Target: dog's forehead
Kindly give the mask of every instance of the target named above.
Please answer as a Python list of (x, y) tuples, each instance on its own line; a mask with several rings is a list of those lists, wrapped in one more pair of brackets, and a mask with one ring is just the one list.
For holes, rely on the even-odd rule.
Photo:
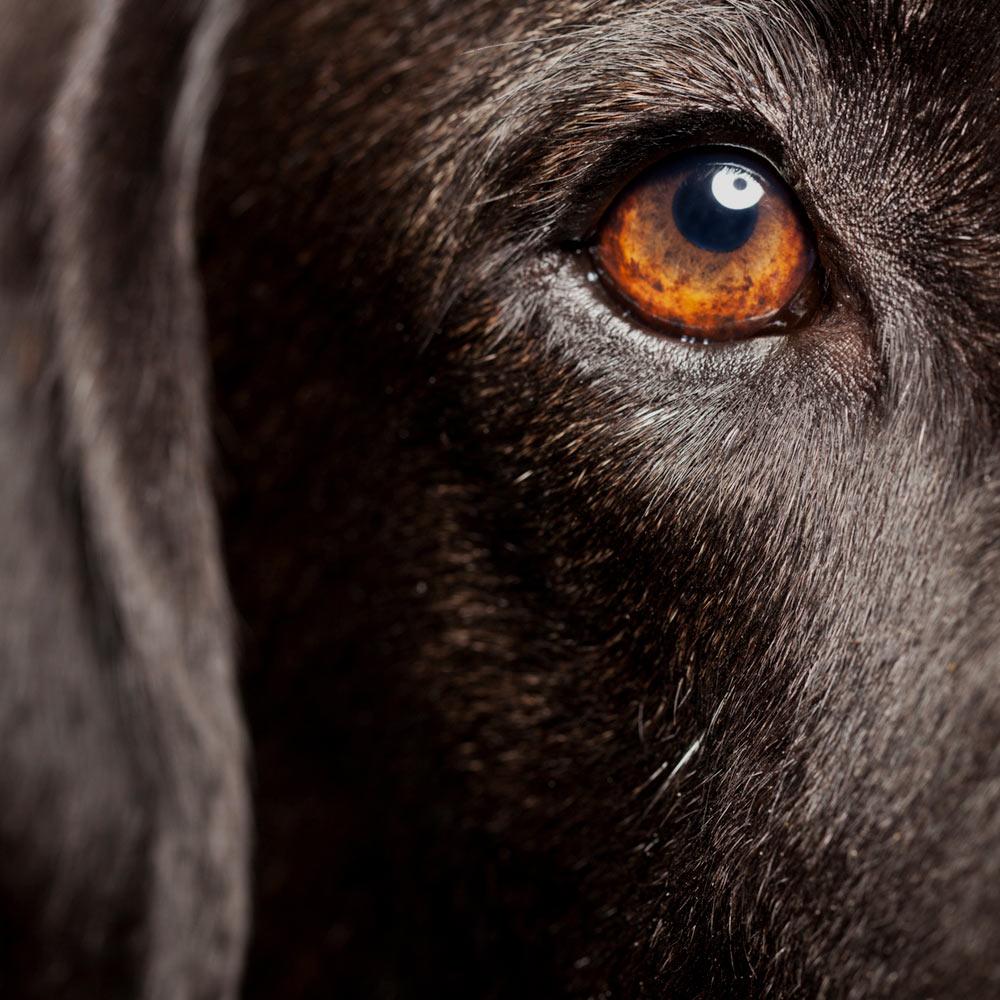
[[(880, 138), (878, 153), (928, 156), (936, 162), (942, 146), (958, 136), (965, 156), (994, 142), (1000, 113), (994, 98), (1000, 78), (1000, 49), (988, 5), (962, 0), (874, 0), (846, 5), (838, 0), (660, 0), (644, 3), (567, 3), (556, 0), (509, 19), (467, 19), (471, 53), (484, 69), (506, 77), (507, 87), (492, 90), (493, 100), (517, 94), (523, 104), (561, 102), (567, 114), (616, 115), (655, 108), (658, 98), (665, 112), (679, 106), (734, 106), (763, 114), (786, 136), (801, 140), (803, 130), (825, 129), (827, 139), (845, 141), (840, 160), (848, 164), (861, 139), (870, 154)], [(478, 3), (473, 7), (480, 12), (494, 5)]]
[[(332, 19), (335, 41), (328, 45), (320, 80), (325, 93), (330, 77), (338, 82), (331, 113), (343, 116), (340, 99), (353, 93), (345, 120), (353, 122), (364, 108), (366, 128), (355, 135), (372, 152), (405, 120), (408, 146), (423, 164), (441, 163), (440, 175), (451, 175), (466, 152), (476, 161), (476, 178), (488, 176), (489, 154), (505, 155), (518, 141), (530, 139), (539, 157), (562, 139), (563, 178), (574, 153), (596, 153), (604, 142), (642, 119), (701, 109), (732, 110), (768, 120), (794, 154), (808, 160), (818, 186), (831, 190), (843, 185), (821, 174), (831, 167), (871, 193), (881, 188), (926, 192), (926, 203), (991, 186), (1000, 112), (994, 96), (1000, 83), (1000, 45), (989, 5), (970, 0), (719, 0), (551, 0), (512, 8), (489, 0), (449, 3), (427, 0), (418, 11), (412, 4), (389, 4), (358, 19), (345, 32), (343, 17)], [(303, 53), (317, 46), (315, 4), (303, 3), (300, 45)], [(995, 199), (988, 198), (976, 210), (988, 210)]]

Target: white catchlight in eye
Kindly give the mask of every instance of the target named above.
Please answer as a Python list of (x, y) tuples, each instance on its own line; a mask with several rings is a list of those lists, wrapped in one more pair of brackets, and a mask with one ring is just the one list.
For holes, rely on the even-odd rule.
[(712, 179), (711, 188), (713, 196), (725, 208), (736, 211), (746, 210), (755, 207), (763, 197), (764, 190), (760, 183), (750, 174), (734, 166), (726, 166), (716, 172)]

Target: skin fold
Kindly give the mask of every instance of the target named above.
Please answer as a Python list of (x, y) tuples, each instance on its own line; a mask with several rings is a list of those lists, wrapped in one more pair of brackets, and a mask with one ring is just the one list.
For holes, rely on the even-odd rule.
[[(42, 26), (11, 0), (1, 0), (0, 115), (0, 385), (0, 600), (0, 922), (0, 985), (13, 996), (474, 998), (989, 997), (1000, 993), (1000, 607), (1000, 158), (1000, 46), (990, 5), (966, 0), (545, 0), (525, 5), (427, 0), (55, 4)], [(753, 150), (775, 165), (810, 219), (825, 277), (824, 306), (793, 334), (700, 347), (651, 332), (590, 281), (578, 248), (631, 179), (677, 150), (725, 144)]]

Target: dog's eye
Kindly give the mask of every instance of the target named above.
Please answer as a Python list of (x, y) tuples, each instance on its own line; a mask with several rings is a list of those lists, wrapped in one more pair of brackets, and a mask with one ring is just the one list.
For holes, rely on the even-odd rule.
[(646, 323), (675, 335), (699, 340), (722, 341), (787, 331), (809, 319), (819, 304), (821, 284), (814, 240), (794, 194), (770, 166), (757, 157), (737, 151), (715, 150), (683, 154), (656, 165), (634, 180), (618, 197), (601, 224), (591, 250), (597, 270), (607, 288)]

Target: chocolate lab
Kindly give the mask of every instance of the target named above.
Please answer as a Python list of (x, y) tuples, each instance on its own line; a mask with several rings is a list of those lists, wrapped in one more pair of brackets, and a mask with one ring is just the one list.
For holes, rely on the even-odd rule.
[(195, 1000), (214, 998), (968, 998), (1000, 995), (1000, 44), (994, 5), (976, 0), (431, 0), (0, 0), (0, 987), (6, 997)]

